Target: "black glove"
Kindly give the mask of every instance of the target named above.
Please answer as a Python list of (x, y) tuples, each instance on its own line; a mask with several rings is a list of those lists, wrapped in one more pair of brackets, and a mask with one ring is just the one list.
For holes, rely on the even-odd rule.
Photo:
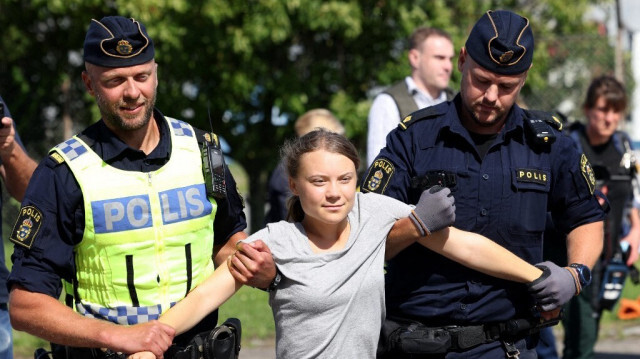
[(438, 186), (434, 186), (424, 191), (423, 191), (415, 208), (410, 215), (410, 217), (419, 229), (422, 236), (425, 236), (431, 233), (450, 226), (455, 222), (455, 206), (454, 199), (449, 188)]
[(551, 311), (560, 307), (567, 302), (580, 291), (579, 284), (576, 279), (570, 268), (557, 266), (554, 262), (546, 261), (535, 265), (539, 268), (543, 270), (543, 274), (537, 279), (527, 284), (529, 293), (535, 298), (542, 311)]

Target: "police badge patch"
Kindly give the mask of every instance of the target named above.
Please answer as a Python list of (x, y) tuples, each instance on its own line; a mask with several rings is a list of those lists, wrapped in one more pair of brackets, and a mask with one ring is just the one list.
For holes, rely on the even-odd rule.
[(26, 206), (21, 208), (18, 219), (17, 219), (9, 239), (15, 243), (30, 249), (33, 243), (35, 237), (41, 226), (43, 217), (41, 212), (35, 206)]
[(379, 158), (374, 161), (369, 170), (369, 172), (361, 187), (361, 192), (373, 192), (383, 194), (395, 170), (393, 164), (388, 160), (384, 158)]
[(591, 194), (593, 195), (595, 189), (596, 183), (594, 172), (585, 154), (582, 154), (580, 160), (580, 168), (583, 175), (588, 185)]

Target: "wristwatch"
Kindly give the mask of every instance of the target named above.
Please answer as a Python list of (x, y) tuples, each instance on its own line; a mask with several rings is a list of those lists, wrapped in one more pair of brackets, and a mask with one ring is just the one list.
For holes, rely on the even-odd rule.
[(275, 291), (282, 279), (282, 275), (279, 269), (276, 266), (276, 275), (272, 281), (267, 288), (257, 288), (264, 291), (269, 292)]
[(587, 286), (591, 283), (592, 279), (591, 271), (588, 266), (581, 264), (575, 263), (573, 263), (568, 266), (575, 269), (578, 275), (578, 279), (582, 288), (586, 287)]

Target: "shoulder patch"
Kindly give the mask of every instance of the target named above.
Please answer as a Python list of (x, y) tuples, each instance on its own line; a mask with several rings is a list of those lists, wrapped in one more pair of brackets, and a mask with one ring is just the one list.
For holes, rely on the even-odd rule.
[(373, 192), (383, 194), (389, 182), (395, 171), (396, 170), (392, 162), (385, 158), (377, 158), (373, 163), (369, 169), (369, 172), (365, 178), (361, 187), (361, 192)]
[(399, 124), (399, 128), (402, 130), (406, 130), (408, 127), (417, 122), (444, 114), (446, 111), (446, 107), (439, 105), (427, 107), (412, 113), (403, 119)]
[(593, 195), (595, 190), (596, 182), (596, 178), (593, 169), (584, 153), (580, 156), (580, 168), (589, 188), (591, 194)]
[(51, 158), (58, 164), (60, 164), (64, 163), (65, 160), (64, 159), (60, 154), (56, 152), (52, 152), (49, 156)]
[(9, 239), (13, 242), (17, 244), (30, 249), (37, 234), (42, 224), (43, 218), (41, 211), (37, 208), (33, 206), (25, 206), (20, 209), (19, 217), (17, 219)]

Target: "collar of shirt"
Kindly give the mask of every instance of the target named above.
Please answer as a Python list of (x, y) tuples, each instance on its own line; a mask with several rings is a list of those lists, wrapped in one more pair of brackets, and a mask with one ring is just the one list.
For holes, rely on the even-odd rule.
[(405, 82), (409, 91), (409, 93), (413, 98), (417, 104), (418, 108), (422, 108), (435, 105), (440, 103), (446, 101), (447, 97), (445, 91), (441, 91), (439, 96), (436, 98), (431, 97), (430, 94), (419, 89), (412, 78), (413, 77), (408, 76), (405, 78)]
[(110, 164), (118, 161), (124, 158), (131, 160), (136, 158), (148, 161), (168, 161), (171, 151), (171, 143), (168, 125), (160, 110), (154, 109), (154, 117), (158, 125), (160, 136), (159, 142), (152, 152), (146, 155), (140, 150), (131, 148), (112, 132), (105, 124), (102, 120), (86, 129), (82, 134), (96, 142), (91, 147), (105, 162)]
[[(514, 137), (522, 139), (524, 133), (523, 110), (518, 105), (514, 104), (507, 116), (506, 122), (504, 126), (500, 131), (499, 137), (503, 139), (509, 134)], [(461, 124), (461, 117), (459, 114), (459, 108), (462, 107), (460, 94), (457, 94), (453, 101), (454, 106), (450, 106), (446, 116), (448, 118), (449, 126), (441, 126), (441, 132), (444, 128), (448, 128), (451, 132), (456, 133), (468, 139), (469, 143), (473, 143), (469, 135), (469, 131)]]

